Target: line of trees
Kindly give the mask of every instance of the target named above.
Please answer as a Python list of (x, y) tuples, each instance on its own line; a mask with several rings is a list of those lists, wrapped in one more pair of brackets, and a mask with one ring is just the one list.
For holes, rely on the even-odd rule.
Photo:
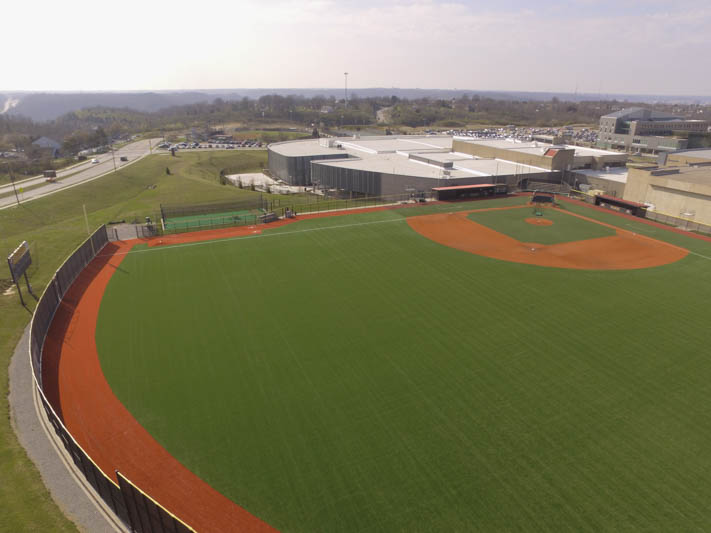
[[(20, 116), (0, 115), (0, 151), (26, 146), (38, 137), (44, 135), (63, 143), (67, 154), (98, 145), (126, 134), (149, 131), (173, 131), (194, 128), (208, 130), (222, 124), (237, 122), (265, 127), (287, 123), (301, 126), (309, 131), (313, 128), (334, 129), (344, 126), (366, 127), (370, 125), (455, 128), (475, 124), (499, 125), (556, 126), (571, 124), (596, 124), (601, 115), (635, 105), (631, 102), (603, 101), (566, 102), (553, 98), (547, 101), (504, 100), (485, 97), (473, 93), (454, 99), (402, 99), (395, 97), (359, 98), (356, 93), (350, 96), (347, 103), (332, 97), (318, 96), (307, 98), (298, 96), (266, 95), (256, 99), (225, 100), (218, 98), (212, 101), (171, 107), (154, 112), (144, 112), (123, 108), (91, 108), (68, 113), (52, 121), (39, 123)], [(659, 104), (654, 108), (683, 116), (711, 120), (711, 106)], [(379, 118), (378, 111), (384, 111)]]

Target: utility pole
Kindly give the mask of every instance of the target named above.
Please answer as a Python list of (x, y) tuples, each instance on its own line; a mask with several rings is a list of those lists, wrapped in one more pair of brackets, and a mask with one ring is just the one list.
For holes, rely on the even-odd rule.
[(111, 139), (109, 139), (109, 144), (111, 151), (114, 170), (116, 173), (117, 168), (116, 167), (115, 159), (115, 155), (113, 147), (113, 143)]
[(16, 201), (18, 206), (20, 205), (20, 201), (18, 195), (15, 185), (15, 179), (10, 166), (9, 162), (6, 162), (7, 168), (8, 168), (8, 172), (12, 185), (14, 194), (16, 198)]
[(348, 72), (344, 72), (345, 85), (344, 86), (344, 92), (345, 98), (344, 97), (345, 105), (346, 109), (348, 104), (347, 95), (347, 82)]

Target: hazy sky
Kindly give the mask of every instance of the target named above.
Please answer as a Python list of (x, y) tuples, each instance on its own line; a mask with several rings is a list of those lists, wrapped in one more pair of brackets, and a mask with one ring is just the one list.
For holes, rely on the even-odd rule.
[(9, 0), (2, 8), (0, 90), (96, 90), (291, 87), (342, 87), (344, 70), (349, 72), (349, 87), (380, 87), (552, 91), (580, 92), (711, 95), (711, 0), (568, 0), (404, 1), (307, 0), (290, 2), (265, 0), (151, 0), (111, 2), (72, 0), (65, 2)]

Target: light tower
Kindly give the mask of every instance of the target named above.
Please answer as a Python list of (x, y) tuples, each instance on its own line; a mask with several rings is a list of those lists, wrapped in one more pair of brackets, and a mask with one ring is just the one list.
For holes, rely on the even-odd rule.
[(347, 96), (347, 82), (348, 72), (344, 72), (344, 76), (345, 82), (344, 91), (345, 99), (344, 97), (345, 106), (346, 108), (348, 103)]

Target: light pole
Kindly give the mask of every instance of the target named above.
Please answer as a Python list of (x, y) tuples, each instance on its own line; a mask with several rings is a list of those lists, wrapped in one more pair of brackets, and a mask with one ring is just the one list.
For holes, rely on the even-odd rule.
[(110, 151), (111, 149), (114, 172), (116, 172), (117, 168), (116, 169), (115, 156), (113, 146), (113, 140), (110, 136), (108, 140)]
[(347, 96), (347, 82), (348, 72), (344, 72), (345, 85), (344, 86), (344, 95), (345, 107), (347, 108), (348, 103)]

